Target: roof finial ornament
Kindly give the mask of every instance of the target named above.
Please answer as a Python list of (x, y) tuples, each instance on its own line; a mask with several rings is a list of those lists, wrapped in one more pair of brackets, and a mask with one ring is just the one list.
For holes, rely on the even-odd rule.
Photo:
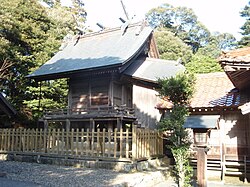
[(128, 27), (130, 23), (129, 15), (128, 14), (126, 10), (125, 5), (124, 5), (122, 0), (120, 0), (124, 13), (127, 19), (128, 20), (125, 20), (121, 18), (119, 18), (123, 23), (121, 27), (122, 33), (123, 36), (125, 34)]
[(123, 10), (127, 19), (128, 20), (129, 20), (129, 16), (126, 10), (125, 5), (124, 5), (122, 0), (120, 0), (120, 1), (122, 5)]
[(105, 28), (102, 24), (98, 23), (95, 24), (100, 28), (101, 28), (101, 31), (105, 29)]

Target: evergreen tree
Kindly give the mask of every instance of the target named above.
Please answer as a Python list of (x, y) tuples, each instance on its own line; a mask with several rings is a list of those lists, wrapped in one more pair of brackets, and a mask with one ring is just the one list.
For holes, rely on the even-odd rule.
[[(38, 118), (42, 110), (54, 107), (61, 107), (66, 106), (67, 80), (43, 81), (40, 88), (40, 83), (27, 79), (26, 76), (50, 59), (59, 49), (61, 42), (65, 35), (71, 31), (72, 34), (77, 33), (76, 27), (76, 23), (72, 16), (73, 12), (71, 8), (66, 7), (62, 7), (59, 0), (52, 1), (47, 1), (48, 7), (43, 6), (36, 0), (13, 0), (11, 1), (3, 1), (0, 5), (0, 16), (1, 20), (0, 29), (0, 66), (5, 67), (4, 75), (1, 79), (1, 91), (4, 92), (14, 105), (17, 110), (26, 118), (24, 119), (34, 120), (33, 116)], [(40, 95), (40, 89), (43, 93)]]
[(241, 28), (242, 32), (241, 33), (243, 36), (241, 40), (239, 41), (239, 45), (242, 46), (250, 46), (250, 0), (248, 3), (240, 13), (241, 17), (246, 18), (246, 22), (244, 24)]
[(189, 147), (191, 143), (188, 133), (184, 128), (185, 117), (188, 115), (188, 110), (187, 105), (193, 93), (194, 88), (194, 80), (195, 82), (194, 76), (185, 72), (186, 73), (176, 75), (176, 77), (167, 78), (159, 79), (158, 82), (160, 86), (159, 95), (162, 97), (166, 98), (173, 103), (173, 108), (169, 111), (167, 116), (161, 120), (159, 126), (159, 130), (164, 134), (168, 134), (167, 138), (170, 143), (167, 145), (169, 149), (171, 149), (173, 156), (175, 160), (175, 166), (174, 171), (176, 175), (176, 180), (181, 187), (188, 186), (192, 186), (190, 185), (192, 174), (192, 169), (189, 164)]
[(222, 70), (217, 61), (218, 56), (220, 55), (222, 50), (230, 49), (235, 47), (236, 43), (235, 44), (236, 39), (233, 35), (226, 33), (222, 33), (217, 32), (211, 34), (209, 30), (199, 21), (193, 10), (185, 7), (174, 7), (168, 4), (164, 4), (160, 6), (149, 11), (146, 16), (148, 21), (150, 25), (156, 27), (156, 32), (155, 32), (157, 43), (159, 49), (160, 57), (164, 59), (173, 60), (181, 59), (183, 63), (187, 68), (190, 72), (197, 73), (206, 73), (220, 71)]
[(176, 60), (181, 59), (182, 64), (185, 64), (191, 60), (192, 55), (192, 51), (191, 47), (187, 46), (181, 39), (175, 36), (174, 35), (174, 34), (166, 29), (162, 28), (161, 29), (157, 29), (155, 32), (155, 36), (157, 43), (158, 49), (160, 54), (160, 58), (168, 60)]

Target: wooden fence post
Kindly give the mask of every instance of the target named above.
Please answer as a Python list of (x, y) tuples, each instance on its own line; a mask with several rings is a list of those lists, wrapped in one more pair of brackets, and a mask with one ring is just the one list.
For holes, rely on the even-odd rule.
[(137, 125), (132, 125), (132, 160), (138, 159), (137, 158)]

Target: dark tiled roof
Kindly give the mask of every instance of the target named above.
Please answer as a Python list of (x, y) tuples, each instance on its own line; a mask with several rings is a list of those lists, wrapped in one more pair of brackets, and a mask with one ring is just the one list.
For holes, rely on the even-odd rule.
[(47, 75), (60, 74), (64, 74), (81, 70), (86, 70), (107, 67), (120, 66), (125, 64), (132, 58), (140, 51), (142, 47), (148, 39), (153, 31), (151, 27), (145, 26), (143, 29), (139, 24), (131, 25), (127, 28), (125, 34), (122, 29), (118, 28), (104, 31), (100, 33), (96, 33), (88, 35), (82, 37), (78, 40), (74, 40), (68, 43), (66, 47), (61, 51), (60, 51), (53, 57), (47, 62), (43, 65), (37, 70), (28, 76), (29, 77), (37, 78), (42, 76), (46, 78)]
[(133, 64), (131, 64), (129, 68), (127, 68), (124, 72), (124, 74), (128, 75), (136, 79), (141, 79), (156, 82), (160, 78), (169, 78), (176, 75), (179, 72), (183, 72), (185, 71), (185, 67), (176, 61), (157, 59), (151, 58), (147, 58), (145, 59), (140, 59), (136, 60)]

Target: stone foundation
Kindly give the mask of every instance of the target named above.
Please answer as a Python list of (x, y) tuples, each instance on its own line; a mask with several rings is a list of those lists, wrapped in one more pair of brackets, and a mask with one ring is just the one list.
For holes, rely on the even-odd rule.
[(12, 153), (10, 154), (0, 154), (0, 160), (16, 161), (23, 162), (30, 162), (43, 164), (47, 164), (63, 166), (71, 166), (79, 168), (83, 167), (84, 168), (99, 168), (108, 169), (125, 172), (129, 172), (142, 171), (148, 170), (151, 168), (156, 168), (162, 165), (168, 165), (168, 159), (164, 158), (157, 158), (141, 161), (132, 162), (126, 161), (119, 161), (107, 160), (99, 158), (100, 159), (88, 158), (84, 158), (56, 157), (40, 155), (36, 155), (18, 154)]

